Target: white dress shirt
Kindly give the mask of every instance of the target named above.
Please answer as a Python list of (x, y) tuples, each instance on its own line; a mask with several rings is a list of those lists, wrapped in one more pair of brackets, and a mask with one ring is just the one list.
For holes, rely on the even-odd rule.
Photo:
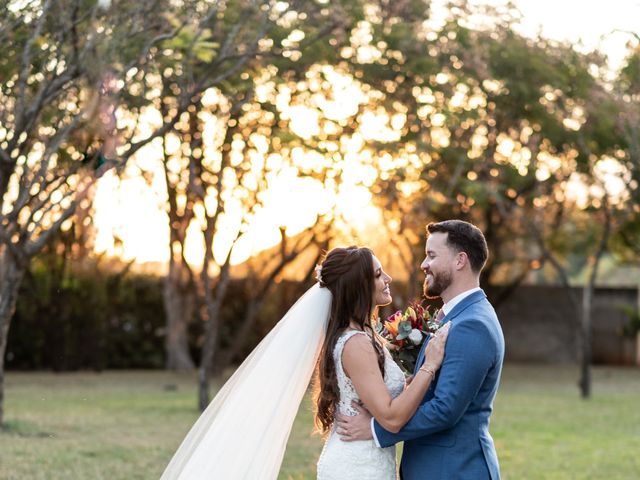
[[(480, 287), (476, 287), (465, 291), (459, 294), (455, 297), (443, 305), (442, 309), (444, 313), (445, 317), (451, 312), (453, 308), (465, 298), (473, 293), (482, 289)], [(374, 417), (371, 420), (371, 429), (374, 441), (377, 447), (381, 447), (376, 436), (374, 425)]]

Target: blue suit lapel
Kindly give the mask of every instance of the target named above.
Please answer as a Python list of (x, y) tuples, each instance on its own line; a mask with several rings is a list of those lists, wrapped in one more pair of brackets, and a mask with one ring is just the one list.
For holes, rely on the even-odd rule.
[(416, 375), (418, 371), (418, 370), (422, 365), (424, 361), (424, 356), (426, 348), (427, 345), (431, 337), (431, 335), (429, 335), (424, 341), (420, 351), (416, 360), (416, 363), (414, 367), (414, 371), (413, 374)]

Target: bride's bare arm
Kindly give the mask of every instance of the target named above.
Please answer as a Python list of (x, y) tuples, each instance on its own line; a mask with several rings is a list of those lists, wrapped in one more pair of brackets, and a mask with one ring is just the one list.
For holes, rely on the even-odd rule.
[(426, 350), (424, 365), (417, 373), (411, 382), (398, 397), (392, 398), (385, 384), (378, 365), (376, 353), (369, 339), (362, 335), (355, 335), (347, 341), (342, 354), (342, 364), (345, 372), (351, 380), (359, 397), (366, 408), (386, 430), (397, 433), (416, 411), (429, 386), (433, 379), (435, 373), (442, 363), (445, 345), (450, 325), (446, 324), (429, 343)]

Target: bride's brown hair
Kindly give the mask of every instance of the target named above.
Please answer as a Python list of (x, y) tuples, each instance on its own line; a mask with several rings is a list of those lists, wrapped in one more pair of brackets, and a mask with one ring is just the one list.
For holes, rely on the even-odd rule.
[(333, 424), (339, 399), (339, 391), (333, 354), (336, 343), (341, 334), (348, 328), (352, 319), (362, 330), (370, 333), (373, 346), (377, 354), (379, 367), (384, 377), (384, 356), (382, 348), (371, 325), (371, 318), (375, 307), (373, 297), (375, 289), (375, 282), (373, 268), (373, 252), (365, 247), (350, 246), (346, 248), (334, 248), (326, 256), (320, 268), (321, 287), (328, 288), (332, 294), (332, 306), (325, 339), (322, 347), (316, 372), (315, 393), (316, 414), (315, 419), (316, 428), (322, 433), (327, 433)]

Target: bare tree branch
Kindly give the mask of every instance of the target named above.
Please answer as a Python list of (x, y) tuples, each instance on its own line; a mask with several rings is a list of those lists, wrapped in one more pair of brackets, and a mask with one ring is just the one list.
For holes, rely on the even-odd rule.
[[(22, 55), (20, 72), (18, 78), (18, 91), (16, 108), (15, 113), (15, 132), (21, 132), (24, 119), (24, 104), (26, 97), (26, 89), (29, 73), (31, 69), (31, 57), (32, 49), (37, 39), (40, 35), (51, 5), (51, 0), (45, 0), (42, 10), (32, 34), (26, 43)], [(17, 142), (18, 135), (14, 134)]]

